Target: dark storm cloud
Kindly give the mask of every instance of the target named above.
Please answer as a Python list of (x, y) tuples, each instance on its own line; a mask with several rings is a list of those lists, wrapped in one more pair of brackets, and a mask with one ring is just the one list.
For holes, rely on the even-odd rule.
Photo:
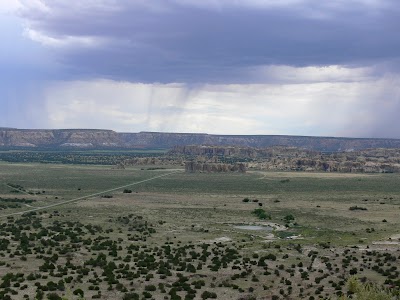
[(244, 4), (238, 4), (234, 1), (206, 1), (200, 6), (194, 1), (82, 1), (78, 4), (73, 4), (69, 1), (40, 1), (47, 6), (39, 10), (31, 5), (20, 12), (32, 32), (31, 37), (52, 46), (58, 60), (67, 65), (72, 76), (102, 77), (132, 81), (163, 82), (253, 82), (265, 80), (254, 75), (254, 68), (266, 65), (316, 66), (337, 64), (341, 65), (358, 66), (387, 63), (398, 59), (400, 51), (400, 37), (397, 32), (400, 27), (400, 15), (397, 1), (302, 1), (249, 1)]

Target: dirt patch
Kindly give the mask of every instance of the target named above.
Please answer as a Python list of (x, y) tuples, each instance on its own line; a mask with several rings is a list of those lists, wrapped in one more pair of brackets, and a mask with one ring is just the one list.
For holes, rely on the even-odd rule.
[(224, 236), (225, 237), (221, 237), (206, 241), (206, 242), (211, 243), (224, 243), (231, 242), (232, 240), (231, 238)]

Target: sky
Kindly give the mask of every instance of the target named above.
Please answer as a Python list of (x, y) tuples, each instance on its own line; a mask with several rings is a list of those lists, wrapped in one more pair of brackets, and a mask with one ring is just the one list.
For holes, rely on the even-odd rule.
[(260, 134), (400, 138), (400, 3), (395, 0), (150, 0), (0, 0), (0, 127), (33, 128), (89, 128), (110, 129), (120, 132), (154, 131), (223, 134)]

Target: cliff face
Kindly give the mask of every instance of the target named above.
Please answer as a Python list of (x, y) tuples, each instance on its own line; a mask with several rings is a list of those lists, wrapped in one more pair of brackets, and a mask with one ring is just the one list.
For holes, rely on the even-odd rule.
[[(60, 130), (30, 130), (20, 129), (0, 128), (0, 147), (44, 147), (63, 148), (67, 147), (90, 148), (102, 148), (107, 147), (114, 148), (172, 148), (176, 146), (201, 145), (230, 146), (238, 146), (243, 148), (241, 151), (245, 152), (254, 151), (249, 149), (243, 149), (247, 147), (262, 148), (276, 146), (295, 147), (312, 150), (321, 151), (331, 151), (360, 150), (370, 148), (400, 148), (400, 139), (366, 139), (344, 138), (320, 137), (286, 136), (258, 135), (237, 136), (182, 133), (141, 132), (137, 133), (119, 133), (109, 130), (74, 129)], [(247, 153), (253, 155), (257, 153)]]
[[(395, 149), (379, 148), (348, 152), (344, 152), (326, 153), (295, 148), (296, 147), (274, 147), (261, 149), (257, 148), (251, 148), (212, 146), (179, 146), (172, 149), (168, 154), (172, 157), (185, 158), (190, 160), (185, 163), (186, 172), (215, 172), (240, 171), (240, 165), (251, 170), (299, 171), (337, 172), (350, 173), (354, 172), (361, 173), (400, 173), (400, 148)], [(223, 162), (236, 162), (234, 165)]]
[(325, 151), (330, 152), (352, 150), (359, 150), (371, 148), (400, 148), (400, 139), (380, 139), (370, 138), (366, 139), (356, 138), (313, 137), (299, 136), (254, 135), (238, 136), (200, 134), (180, 133), (139, 132), (141, 133), (120, 133), (121, 140), (125, 146), (130, 147), (157, 148), (171, 148), (175, 146), (200, 145), (229, 146), (233, 146), (262, 148), (276, 146), (295, 147), (318, 151)]
[(8, 129), (0, 129), (0, 146), (7, 147), (83, 147), (81, 148), (90, 147), (114, 147), (120, 145), (120, 140), (117, 133), (109, 130), (30, 130)]

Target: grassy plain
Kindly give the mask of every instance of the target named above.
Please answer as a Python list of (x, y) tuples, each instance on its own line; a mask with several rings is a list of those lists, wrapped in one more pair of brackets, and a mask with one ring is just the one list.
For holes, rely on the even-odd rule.
[[(388, 273), (394, 275), (399, 266), (400, 254), (398, 239), (400, 232), (400, 176), (396, 174), (356, 174), (281, 172), (260, 172), (207, 174), (203, 173), (189, 174), (180, 172), (128, 187), (133, 193), (123, 193), (123, 189), (97, 196), (38, 212), (44, 225), (51, 225), (55, 220), (59, 222), (78, 222), (85, 225), (97, 225), (114, 232), (108, 237), (114, 240), (119, 238), (123, 249), (133, 242), (126, 239), (128, 230), (115, 220), (119, 217), (132, 214), (145, 220), (156, 229), (146, 240), (137, 242), (146, 247), (160, 247), (172, 243), (176, 246), (209, 244), (211, 248), (231, 247), (238, 250), (240, 257), (228, 263), (228, 267), (217, 270), (201, 269), (196, 273), (198, 278), (189, 272), (189, 278), (205, 280), (205, 287), (200, 288), (194, 299), (202, 299), (205, 291), (214, 291), (220, 299), (275, 299), (305, 299), (334, 297), (336, 292), (345, 292), (342, 282), (352, 274), (383, 285), (386, 279), (364, 256), (367, 251), (379, 251), (369, 257), (388, 252), (398, 259), (391, 262), (396, 268)], [(23, 211), (84, 196), (144, 180), (173, 171), (173, 167), (150, 171), (147, 166), (113, 169), (109, 166), (14, 163), (0, 162), (0, 198), (34, 199), (33, 203), (1, 210), (0, 215)], [(42, 262), (33, 254), (26, 254), (28, 262), (10, 254), (17, 250), (16, 246), (0, 258), (7, 266), (0, 267), (0, 277), (14, 270), (27, 274), (35, 271)], [(155, 279), (138, 278), (132, 281), (131, 286), (141, 299), (146, 297), (144, 286), (151, 283), (158, 287), (149, 298), (160, 299), (175, 299), (170, 290), (163, 294), (160, 283), (173, 285), (174, 280), (155, 275)], [(98, 290), (90, 289), (88, 280), (74, 280), (66, 288), (73, 290), (80, 286), (88, 299), (98, 294)], [(128, 290), (108, 290), (106, 285), (99, 284), (102, 299), (116, 299), (126, 297)], [(237, 224), (256, 225), (272, 225), (273, 230), (252, 231), (234, 228)], [(75, 253), (75, 264), (82, 263), (92, 255), (83, 245)], [(271, 219), (258, 219), (252, 212), (257, 208), (266, 210)], [(278, 257), (265, 265), (257, 263), (262, 255), (272, 254)], [(249, 273), (240, 278), (232, 279), (236, 271), (235, 265)], [(8, 184), (22, 186), (25, 191), (16, 193)], [(120, 261), (127, 253), (122, 249), (115, 261)], [(295, 218), (290, 223), (284, 220), (289, 214)], [(22, 299), (24, 292), (20, 292), (12, 298)], [(35, 287), (29, 284), (28, 290), (35, 294)], [(349, 263), (344, 262), (349, 254), (353, 253)], [(185, 294), (178, 290), (177, 295), (184, 299)], [(67, 291), (60, 290), (59, 295), (66, 295)], [(302, 274), (307, 270), (308, 279)], [(172, 269), (176, 277), (179, 271)]]

